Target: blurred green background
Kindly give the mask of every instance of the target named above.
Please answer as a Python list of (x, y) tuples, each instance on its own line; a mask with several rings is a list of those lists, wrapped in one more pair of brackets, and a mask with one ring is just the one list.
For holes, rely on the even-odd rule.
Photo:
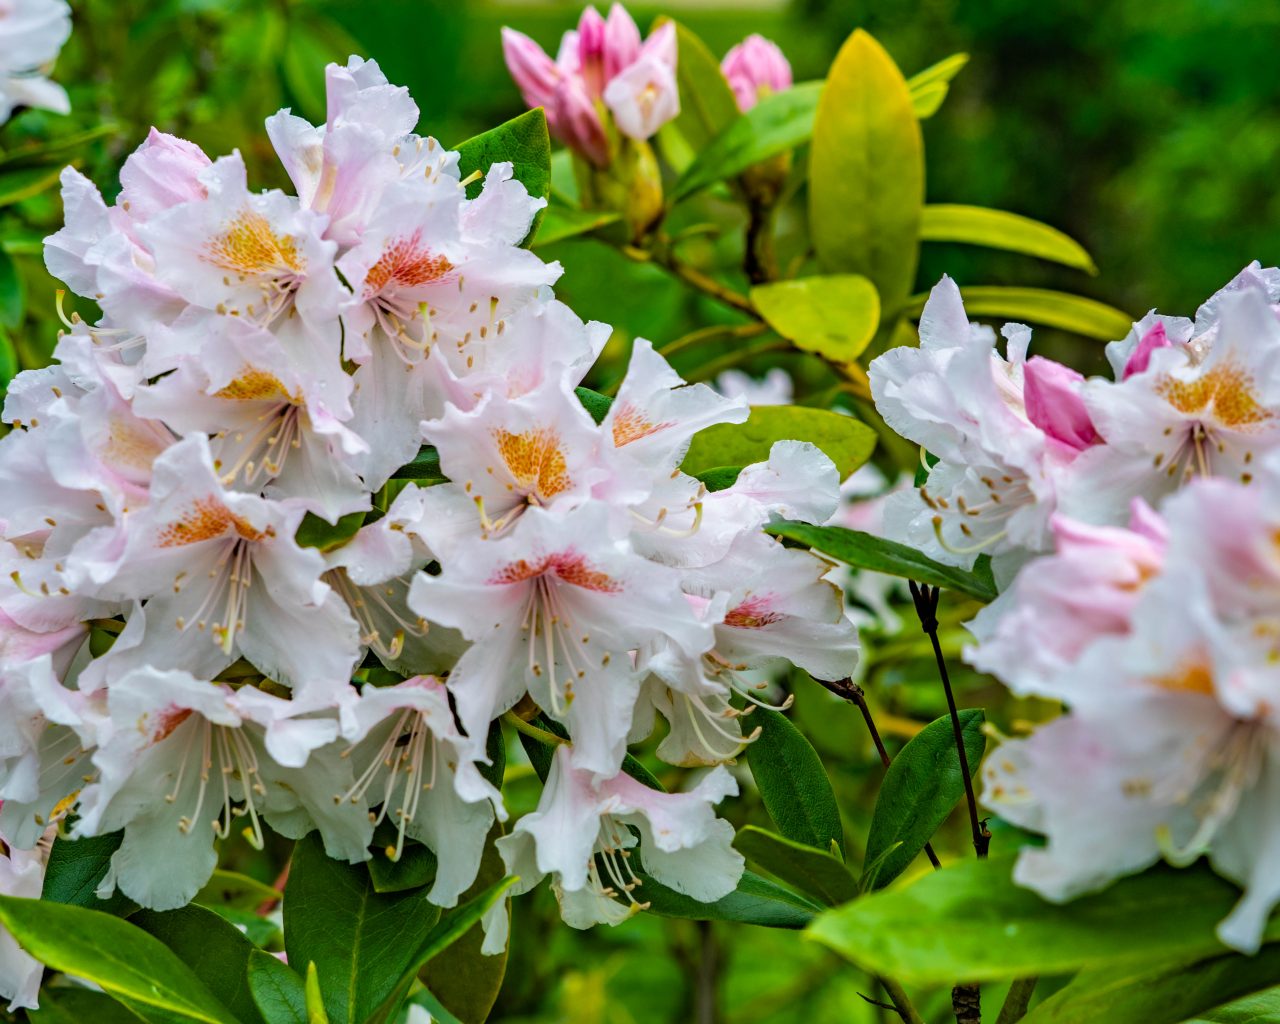
[[(1056, 225), (1084, 243), (1100, 268), (1096, 278), (1026, 258), (948, 245), (927, 245), (917, 285), (924, 289), (946, 271), (964, 283), (1040, 285), (1094, 296), (1137, 315), (1152, 307), (1186, 314), (1251, 259), (1278, 262), (1276, 170), (1280, 165), (1280, 78), (1274, 73), (1280, 6), (1272, 0), (978, 0), (802, 0), (744, 3), (675, 1), (631, 6), (642, 26), (662, 12), (683, 20), (719, 54), (753, 30), (775, 39), (792, 59), (797, 80), (820, 78), (849, 31), (861, 25), (879, 38), (908, 75), (960, 50), (972, 55), (942, 109), (925, 126), (929, 200), (1000, 207)], [(409, 86), (424, 114), (420, 129), (452, 145), (521, 111), (521, 101), (503, 66), (497, 30), (504, 24), (524, 30), (553, 52), (561, 33), (575, 23), (581, 4), (452, 0), (72, 0), (76, 29), (53, 74), (71, 93), (74, 111), (68, 119), (29, 110), (0, 130), (0, 146), (9, 155), (31, 142), (114, 126), (109, 133), (66, 151), (112, 197), (120, 163), (151, 125), (192, 138), (214, 154), (241, 148), (257, 185), (286, 185), (262, 130), (262, 119), (283, 105), (322, 121), (324, 64), (353, 52), (376, 58), (392, 81)], [(640, 917), (617, 929), (578, 934), (560, 925), (546, 887), (517, 904), (511, 959), (495, 1020), (582, 1024), (704, 1020), (710, 1023), (879, 1021), (889, 1017), (857, 995), (874, 993), (874, 983), (793, 934)], [(582, 240), (540, 250), (566, 267), (557, 292), (581, 314), (664, 343), (722, 314), (651, 267), (634, 266), (607, 246)], [(61, 222), (57, 191), (43, 191), (4, 210), (3, 244), (19, 277), (0, 286), (20, 289), (26, 299), (7, 327), (23, 365), (44, 364), (54, 342), (53, 283), (41, 269), (39, 240)], [(794, 715), (830, 766), (856, 855), (880, 774), (858, 713), (799, 677)], [(945, 710), (921, 634), (866, 631), (878, 654), (869, 688), (891, 747)], [(986, 705), (1002, 728), (1037, 710), (1018, 706), (955, 662), (963, 704)], [(514, 812), (532, 808), (538, 793), (527, 767), (513, 765), (505, 792)], [(966, 856), (965, 824), (954, 819), (937, 843), (944, 856)], [(964, 642), (957, 624), (971, 609), (951, 607), (945, 641), (953, 658)], [(736, 823), (766, 820), (749, 792), (730, 812)], [(1077, 364), (1097, 368), (1100, 346), (1076, 341)], [(716, 1013), (698, 1017), (699, 989), (716, 989)], [(948, 994), (939, 992), (921, 1008), (945, 1018)]]

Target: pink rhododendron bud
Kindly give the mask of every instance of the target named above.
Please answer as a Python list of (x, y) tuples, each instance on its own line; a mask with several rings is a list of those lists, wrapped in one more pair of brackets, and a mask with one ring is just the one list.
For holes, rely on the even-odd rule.
[(604, 100), (622, 134), (637, 141), (648, 140), (666, 123), (678, 115), (680, 108), (678, 88), (673, 68), (653, 53), (647, 52), (608, 83), (604, 93)]
[(1124, 367), (1122, 379), (1141, 373), (1147, 370), (1153, 352), (1160, 348), (1170, 347), (1172, 343), (1167, 336), (1165, 325), (1161, 322), (1157, 322), (1143, 336)]
[(136, 221), (146, 220), (180, 203), (207, 198), (207, 188), (200, 178), (201, 172), (212, 163), (208, 156), (193, 143), (159, 131), (153, 127), (144, 143), (127, 159), (120, 173), (121, 184), (120, 203)]
[(740, 111), (750, 110), (764, 96), (789, 89), (792, 84), (792, 71), (789, 63), (777, 44), (757, 34), (752, 34), (728, 52), (722, 62), (721, 67), (735, 95)]
[(587, 7), (583, 12), (578, 23), (577, 36), (578, 69), (589, 95), (593, 98), (601, 96), (607, 77), (605, 69), (606, 30), (605, 20), (594, 7)]
[(1084, 379), (1081, 374), (1057, 362), (1036, 356), (1024, 363), (1024, 398), (1028, 419), (1053, 439), (1075, 449), (1082, 450), (1099, 441), (1098, 434), (1091, 421), (1079, 389)]
[(541, 106), (547, 108), (548, 119), (552, 114), (554, 92), (561, 76), (556, 64), (539, 45), (526, 35), (515, 30), (504, 27), (501, 32), (503, 53), (506, 64), (526, 103), (532, 108)]
[(610, 161), (608, 141), (598, 108), (589, 95), (582, 79), (566, 77), (557, 85), (550, 109), (555, 109), (555, 129), (557, 137), (572, 149), (598, 167), (607, 167)]
[(610, 9), (605, 28), (604, 53), (604, 65), (605, 81), (609, 81), (620, 73), (638, 58), (642, 49), (640, 32), (634, 20), (621, 4), (614, 3)]

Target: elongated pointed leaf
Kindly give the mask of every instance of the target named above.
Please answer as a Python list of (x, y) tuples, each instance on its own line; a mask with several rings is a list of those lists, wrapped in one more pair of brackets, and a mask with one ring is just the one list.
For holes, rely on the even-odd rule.
[(811, 237), (821, 265), (829, 272), (860, 274), (872, 280), (885, 310), (896, 310), (911, 291), (917, 265), (919, 228), (924, 196), (923, 142), (906, 81), (886, 50), (861, 28), (850, 35), (831, 68), (817, 108), (810, 154), (809, 215)]
[(558, 204), (548, 205), (531, 248), (537, 249), (568, 239), (585, 235), (617, 222), (622, 218), (619, 213), (611, 211), (582, 210)]
[(784, 881), (828, 906), (835, 906), (857, 897), (857, 883), (842, 861), (828, 852), (822, 851), (753, 826), (746, 826), (737, 833), (733, 845), (750, 860)]
[[(551, 175), (551, 149), (545, 114), (540, 107), (520, 115), (495, 128), (469, 139), (455, 147), (459, 154), (459, 173), (465, 178), (478, 170), (483, 177), (494, 163), (512, 162), (514, 178), (523, 184), (531, 196), (545, 199), (550, 195)], [(525, 242), (526, 246), (536, 234), (545, 210), (536, 215)], [(468, 187), (468, 194), (474, 196), (480, 192), (479, 181)]]
[[(1098, 301), (1066, 293), (1043, 289), (991, 286), (974, 286), (960, 289), (967, 313), (973, 317), (991, 317), (1052, 327), (1100, 340), (1108, 341), (1123, 338), (1132, 326), (1132, 318), (1122, 311)], [(907, 301), (906, 312), (911, 316), (918, 316), (923, 309), (927, 296), (917, 295)]]
[[(965, 789), (950, 715), (936, 719), (910, 740), (889, 765), (881, 785), (867, 839), (863, 885), (871, 890), (885, 887), (911, 864), (964, 795)], [(964, 709), (959, 714), (970, 772), (976, 774), (985, 749), (985, 737), (982, 731), (985, 715), (981, 709)]]
[(921, 239), (927, 241), (965, 243), (1026, 254), (1096, 274), (1096, 267), (1086, 250), (1077, 242), (1061, 231), (1035, 220), (1005, 211), (957, 204), (933, 204), (924, 206), (921, 227)]
[(802, 350), (816, 354), (838, 364), (850, 363), (859, 356), (872, 339), (879, 325), (880, 311), (878, 294), (870, 281), (858, 275), (823, 275), (755, 286), (750, 293), (751, 301), (771, 327)]
[(305, 982), (294, 970), (275, 957), (260, 950), (256, 950), (250, 955), (247, 972), (248, 984), (256, 1006), (267, 1024), (308, 1024), (306, 1003)]
[(62, 168), (60, 164), (49, 166), (23, 167), (0, 171), (0, 207), (11, 205), (55, 187), (59, 180)]
[(636, 891), (637, 898), (649, 904), (648, 912), (668, 917), (696, 920), (719, 920), (774, 928), (795, 929), (804, 928), (813, 921), (821, 906), (749, 871), (745, 871), (734, 892), (713, 903), (704, 903), (670, 889), (639, 869), (636, 873), (642, 884)]
[(256, 948), (239, 930), (212, 911), (195, 904), (180, 909), (166, 912), (143, 910), (131, 916), (130, 921), (158, 939), (177, 955), (242, 1024), (263, 1024), (248, 984), (249, 958)]
[(291, 964), (315, 963), (327, 1014), (333, 1021), (363, 1020), (374, 1012), (395, 989), (412, 962), (417, 948), (439, 919), (439, 909), (427, 901), (425, 888), (395, 893), (377, 893), (365, 864), (350, 865), (329, 859), (317, 834), (313, 833), (296, 844), (284, 902), (286, 949)]
[(984, 601), (992, 601), (996, 595), (995, 586), (987, 575), (941, 564), (913, 548), (863, 532), (835, 526), (822, 526), (786, 521), (769, 525), (766, 529), (771, 534), (800, 542), (815, 550), (855, 568), (873, 570), (966, 594)]
[(176, 1021), (204, 1024), (238, 1024), (229, 1010), (173, 952), (146, 931), (110, 914), (55, 902), (0, 896), (0, 922), (29, 954), (49, 967), (93, 982), (145, 1020), (169, 1023)]
[(760, 737), (747, 748), (749, 765), (767, 811), (783, 836), (822, 851), (827, 851), (833, 841), (843, 850), (843, 831), (836, 799), (820, 759), (810, 743), (782, 713), (758, 707), (752, 718), (761, 729)]
[[(1270, 944), (1253, 956), (1230, 954), (1193, 963), (1170, 961), (1139, 968), (1086, 970), (1025, 1017), (1025, 1024), (1088, 1024), (1109, 1019), (1156, 1024), (1179, 1024), (1197, 1013), (1209, 1011), (1227, 1001), (1273, 984), (1280, 975), (1280, 944)], [(1274, 994), (1252, 1008), (1240, 1007), (1231, 1012), (1244, 1022), (1252, 1018), (1255, 1024), (1280, 1020), (1280, 1000)]]
[(73, 840), (55, 839), (46, 870), (42, 894), (42, 899), (118, 914), (127, 914), (138, 906), (118, 891), (105, 901), (97, 897), (96, 890), (107, 872), (111, 858), (123, 840), (122, 831), (104, 835)]
[[(1239, 900), (1239, 890), (1202, 865), (1180, 870), (1161, 865), (1065, 904), (1050, 904), (1034, 892), (1012, 883), (1013, 857), (984, 860), (965, 859), (928, 874), (906, 886), (876, 893), (821, 915), (809, 934), (870, 972), (899, 979), (906, 984), (952, 984), (957, 977), (976, 982), (1070, 973), (1079, 970), (1144, 965), (1160, 960), (1209, 958), (1229, 952), (1216, 937), (1215, 928)], [(1279, 918), (1269, 925), (1264, 939), (1280, 939)]]
[(1276, 987), (1207, 1012), (1186, 1024), (1273, 1024), (1280, 1019), (1280, 987)]
[(27, 1018), (30, 1024), (108, 1024), (142, 1024), (143, 1019), (105, 993), (85, 988), (53, 988), (45, 986), (39, 994), (39, 1010), (27, 1010)]
[(767, 460), (774, 443), (781, 440), (805, 441), (818, 446), (835, 464), (842, 480), (868, 460), (875, 445), (875, 432), (869, 427), (850, 416), (826, 410), (793, 406), (754, 406), (748, 420), (739, 424), (716, 424), (696, 434), (681, 467), (683, 471), (692, 475), (723, 466), (745, 466)]
[(678, 56), (676, 70), (681, 109), (673, 124), (693, 152), (701, 151), (707, 144), (740, 116), (735, 97), (721, 69), (718, 61), (704, 42), (683, 24), (676, 22), (676, 35)]
[(9, 253), (0, 251), (0, 327), (15, 328), (21, 323), (25, 309), (25, 288), (14, 259)]
[(318, 970), (314, 962), (308, 963), (304, 987), (305, 1002), (308, 1024), (330, 1024), (320, 987)]
[(412, 461), (397, 469), (392, 475), (392, 479), (400, 479), (411, 480), (420, 486), (430, 486), (440, 483), (448, 482), (448, 478), (442, 472), (438, 453), (433, 446), (424, 446)]
[(197, 893), (194, 902), (209, 908), (224, 906), (244, 910), (254, 910), (263, 903), (279, 899), (280, 893), (265, 883), (239, 873), (220, 869), (214, 871), (208, 883)]
[(965, 53), (957, 53), (931, 66), (911, 77), (908, 81), (915, 113), (918, 118), (923, 120), (932, 116), (939, 108), (949, 92), (951, 81), (968, 62), (969, 56)]

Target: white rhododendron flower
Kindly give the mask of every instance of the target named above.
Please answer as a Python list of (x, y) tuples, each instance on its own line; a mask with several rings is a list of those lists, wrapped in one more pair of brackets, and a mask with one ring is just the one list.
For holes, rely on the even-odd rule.
[(71, 109), (65, 89), (45, 76), (71, 32), (71, 11), (65, 0), (6, 0), (0, 8), (0, 124), (8, 120), (19, 107), (34, 107), (65, 115)]
[[(267, 826), (292, 839), (316, 830), (332, 858), (401, 857), (410, 842), (429, 846), (439, 866), (427, 898), (449, 908), (474, 884), (485, 845), (508, 811), (487, 772), (495, 719), (540, 712), (563, 733), (540, 806), (504, 840), (504, 857), (534, 864), (524, 888), (550, 873), (570, 924), (620, 920), (641, 904), (626, 857), (636, 851), (652, 878), (699, 901), (716, 901), (735, 889), (744, 867), (712, 805), (737, 790), (723, 765), (754, 738), (737, 721), (761, 700), (750, 670), (796, 664), (830, 680), (853, 671), (858, 644), (824, 560), (765, 536), (761, 528), (779, 516), (823, 523), (838, 505), (839, 474), (814, 445), (779, 440), (764, 460), (708, 484), (679, 469), (697, 431), (747, 419), (747, 403), (682, 379), (648, 341), (637, 339), (616, 401), (577, 390), (611, 335), (608, 325), (583, 322), (551, 293), (561, 269), (521, 247), (544, 200), (530, 195), (506, 162), (464, 178), (457, 154), (416, 133), (418, 107), (369, 60), (327, 68), (328, 119), (318, 127), (282, 110), (267, 129), (297, 194), (254, 190), (239, 154), (216, 157), (155, 129), (125, 162), (115, 203), (73, 169), (62, 174), (65, 225), (46, 240), (47, 268), (104, 312), (92, 325), (70, 314), (51, 367), (18, 375), (8, 389), (0, 451), (0, 653), (0, 830), (17, 887), (39, 874), (32, 850), (51, 825), (74, 838), (124, 833), (98, 889), (162, 910), (187, 904), (215, 870), (219, 840), (236, 832), (261, 846)], [(673, 109), (639, 78), (669, 75), (675, 59), (673, 25), (641, 43), (632, 23), (616, 12), (587, 26), (610, 35), (596, 90), (613, 89), (619, 126), (649, 135)], [(658, 757), (715, 769), (688, 793), (666, 794), (622, 773), (628, 741), (652, 731), (657, 711), (671, 723)], [(0, 994), (31, 999), (26, 963), (0, 944)], [(505, 908), (485, 914), (486, 953), (505, 946)]]

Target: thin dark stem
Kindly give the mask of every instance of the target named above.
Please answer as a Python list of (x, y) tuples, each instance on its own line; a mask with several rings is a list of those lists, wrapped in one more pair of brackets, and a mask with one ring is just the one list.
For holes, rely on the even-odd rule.
[(1033, 976), (1014, 980), (997, 1019), (996, 1024), (1015, 1024), (1025, 1017), (1032, 995), (1039, 978)]
[[(865, 697), (865, 692), (860, 685), (847, 678), (839, 681), (828, 681), (818, 680), (822, 686), (831, 692), (857, 706), (863, 717), (871, 737), (884, 767), (888, 769), (892, 760), (883, 742), (871, 711)], [(930, 843), (925, 843), (924, 851), (934, 868), (940, 868), (941, 864)]]
[(751, 284), (760, 284), (777, 278), (778, 274), (773, 242), (774, 217), (775, 209), (773, 205), (753, 201), (749, 205), (749, 219), (746, 235), (744, 269)]
[(930, 639), (939, 673), (946, 697), (965, 790), (974, 848), (979, 858), (987, 856), (991, 835), (980, 818), (959, 716), (938, 634), (937, 610), (941, 589), (911, 582), (910, 587), (916, 611), (923, 631)]

